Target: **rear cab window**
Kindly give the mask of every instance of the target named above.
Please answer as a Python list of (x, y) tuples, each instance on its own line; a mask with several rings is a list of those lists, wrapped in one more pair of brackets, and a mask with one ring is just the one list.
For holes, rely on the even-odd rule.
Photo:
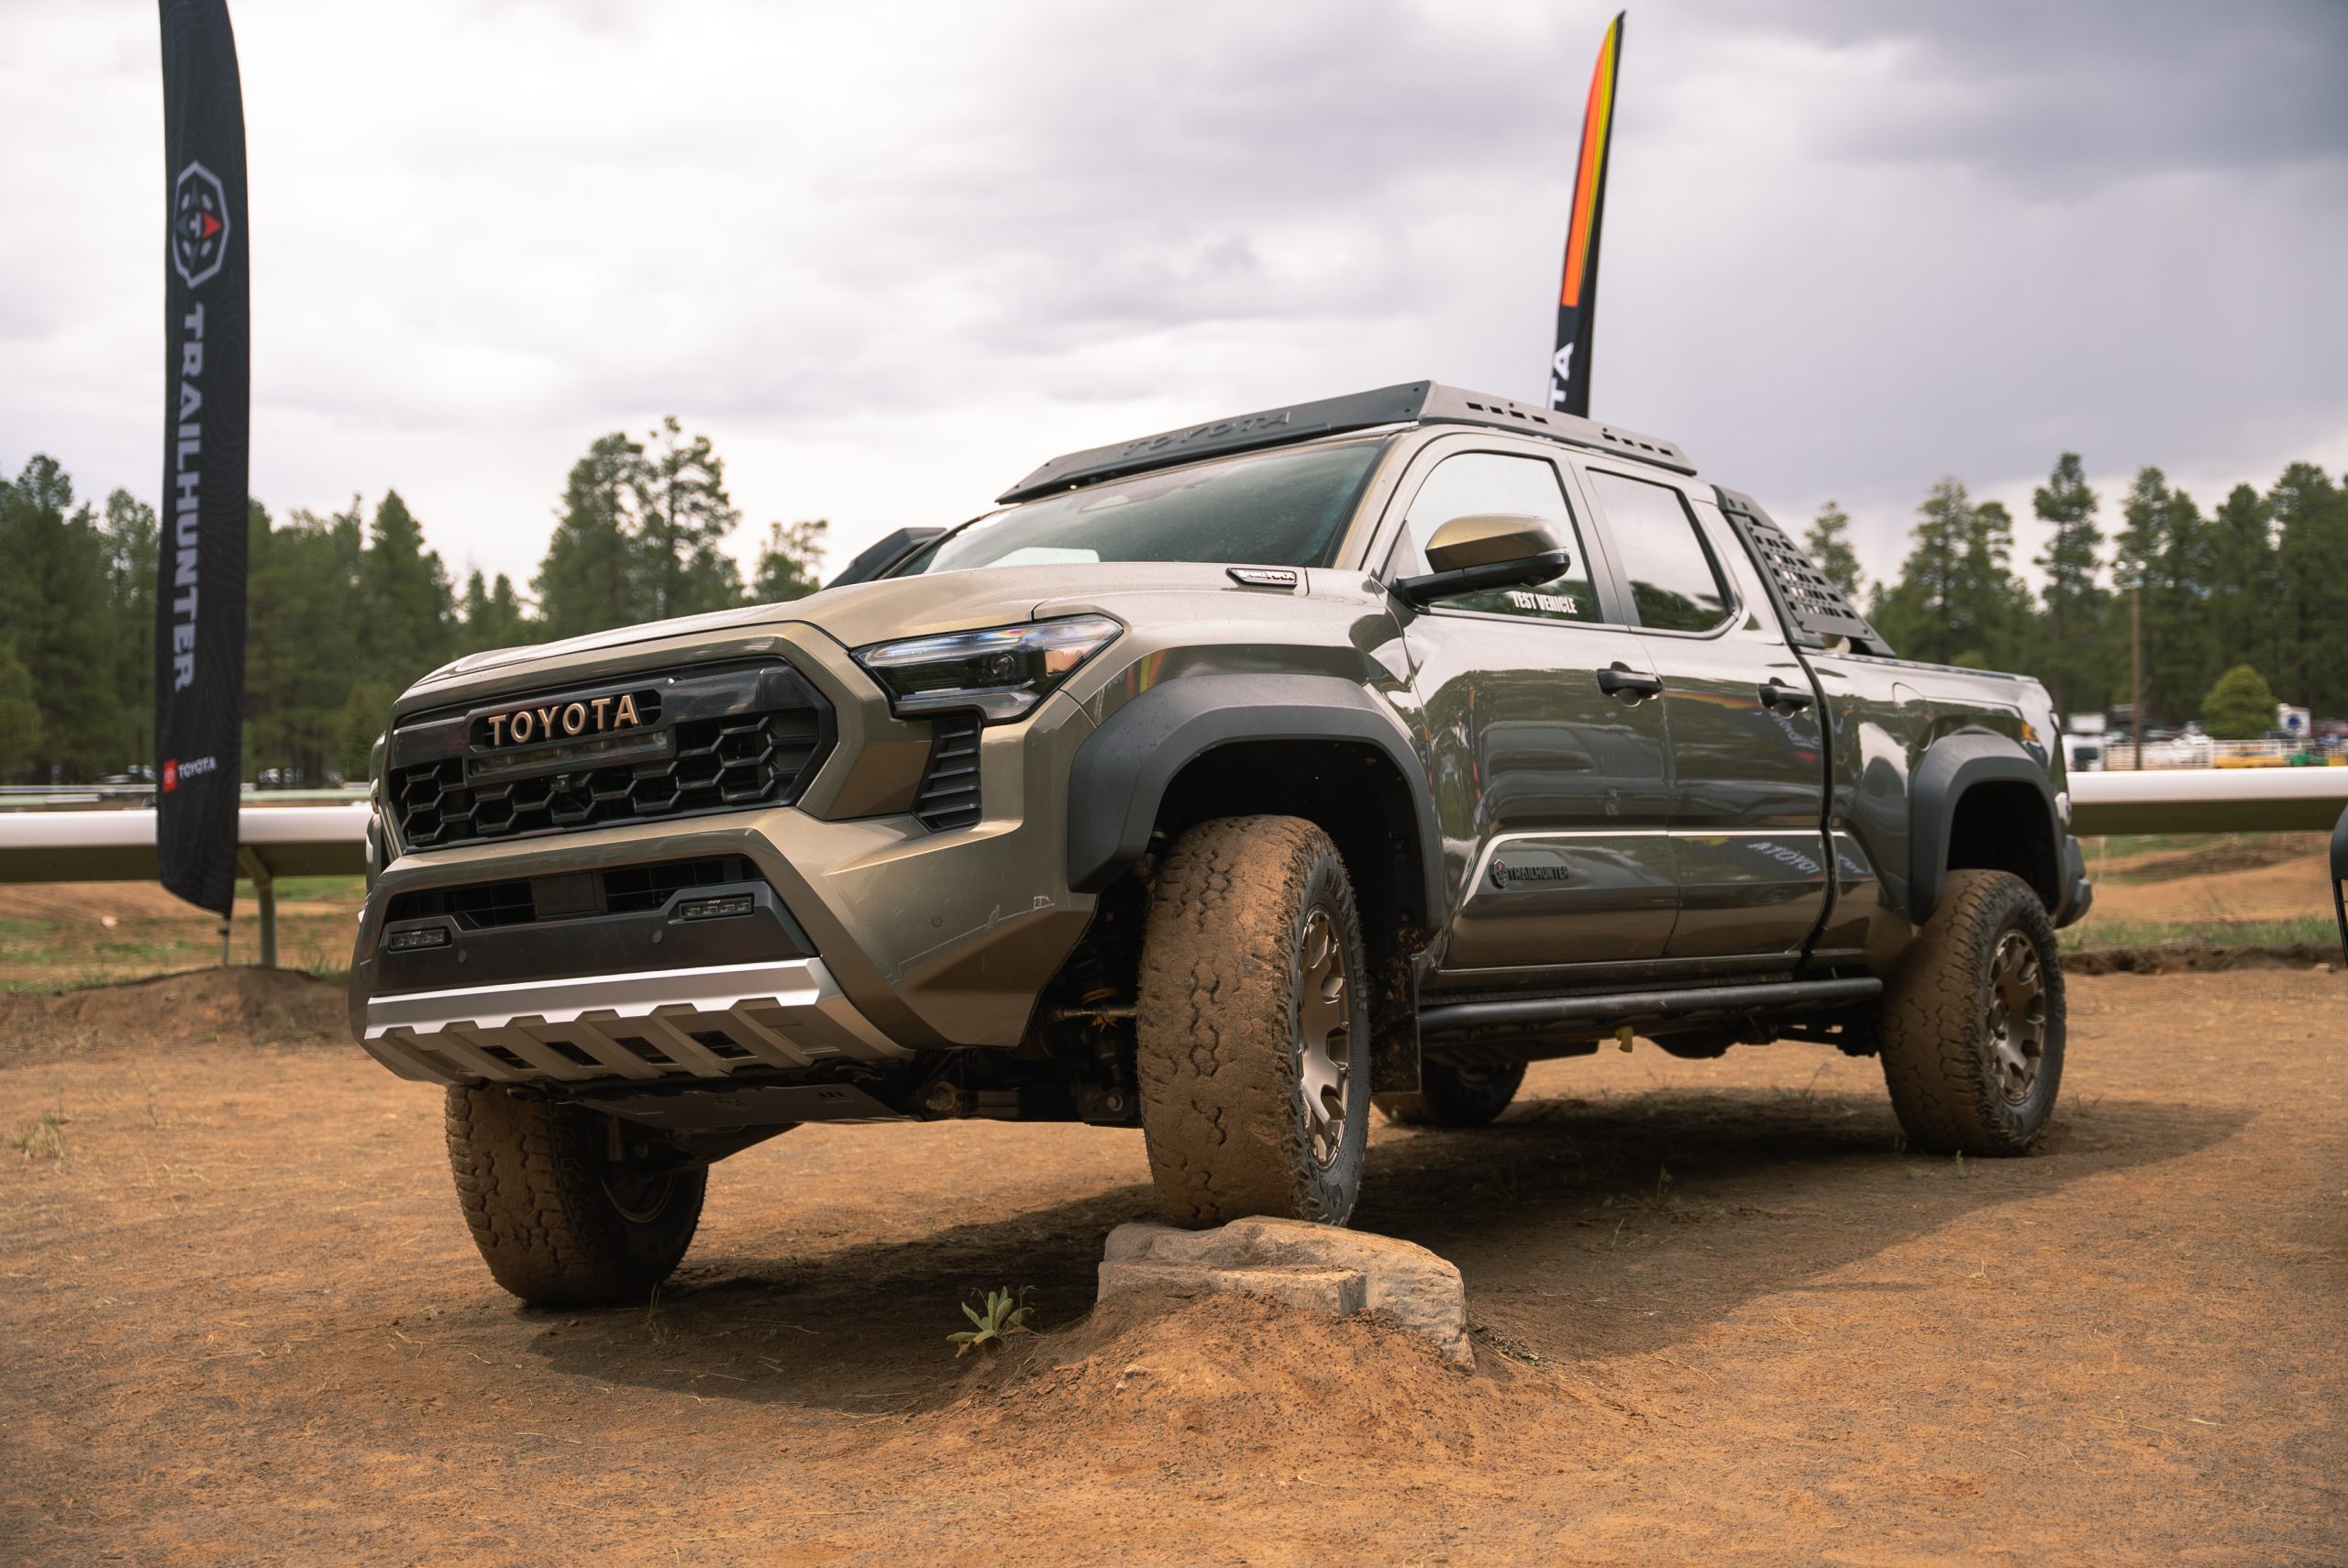
[(1712, 632), (1727, 621), (1734, 605), (1718, 565), (1681, 493), (1673, 487), (1589, 468), (1582, 473), (1602, 518), (1612, 558), (1630, 600), (1636, 624), (1649, 630), (1697, 634)]

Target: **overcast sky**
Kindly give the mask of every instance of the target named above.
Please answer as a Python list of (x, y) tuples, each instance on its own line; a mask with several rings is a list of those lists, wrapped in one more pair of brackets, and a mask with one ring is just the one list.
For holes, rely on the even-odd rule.
[[(233, 0), (244, 74), (251, 187), (255, 493), (279, 514), (400, 489), (452, 568), (532, 574), (569, 465), (596, 435), (674, 413), (717, 441), (751, 547), (770, 519), (829, 516), (835, 562), (895, 525), (959, 521), (1047, 456), (1189, 421), (1424, 377), (1531, 400), (1541, 393), (1582, 96), (1609, 7), (1578, 3), (1191, 5), (342, 4)], [(1894, 569), (1923, 488), (1949, 472), (2028, 514), (2029, 491), (2064, 448), (2080, 450), (2111, 507), (2136, 466), (2157, 462), (2207, 504), (2297, 458), (2348, 464), (2348, 4), (1898, 6), (1715, 2), (1631, 9), (1602, 254), (1594, 412), (1682, 443), (1706, 471), (1798, 525), (1832, 495), (1855, 513), (1868, 569)], [(152, 501), (161, 474), (163, 171), (156, 12), (150, 3), (0, 4), (0, 466), (50, 452), (92, 497), (120, 484)]]

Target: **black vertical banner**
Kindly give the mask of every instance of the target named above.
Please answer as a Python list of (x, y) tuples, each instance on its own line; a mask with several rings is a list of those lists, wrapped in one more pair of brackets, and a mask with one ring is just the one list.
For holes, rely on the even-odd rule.
[(237, 869), (245, 649), (249, 338), (246, 164), (239, 75), (226, 0), (160, 0), (167, 152), (166, 430), (157, 595), (156, 669), (159, 870), (162, 886), (181, 898), (225, 915), (231, 910)]
[(1600, 246), (1615, 91), (1625, 16), (1619, 14), (1607, 30), (1591, 80), (1578, 155), (1549, 376), (1547, 406), (1578, 416), (1589, 416)]

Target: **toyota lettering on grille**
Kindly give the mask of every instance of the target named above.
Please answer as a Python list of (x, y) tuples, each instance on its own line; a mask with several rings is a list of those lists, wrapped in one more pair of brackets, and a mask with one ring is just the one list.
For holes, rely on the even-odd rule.
[(474, 743), (494, 749), (541, 742), (614, 734), (646, 728), (659, 718), (657, 705), (648, 696), (640, 704), (637, 694), (629, 693), (534, 704), (482, 716), (475, 721)]

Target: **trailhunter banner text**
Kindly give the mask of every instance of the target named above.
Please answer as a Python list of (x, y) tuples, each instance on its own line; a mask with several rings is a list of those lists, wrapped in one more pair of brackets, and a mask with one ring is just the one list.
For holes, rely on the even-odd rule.
[(245, 638), (249, 334), (245, 147), (238, 70), (226, 0), (161, 0), (167, 164), (166, 326), (166, 442), (161, 516), (156, 638), (157, 839), (161, 882), (179, 897), (226, 915), (232, 906), (237, 868)]

